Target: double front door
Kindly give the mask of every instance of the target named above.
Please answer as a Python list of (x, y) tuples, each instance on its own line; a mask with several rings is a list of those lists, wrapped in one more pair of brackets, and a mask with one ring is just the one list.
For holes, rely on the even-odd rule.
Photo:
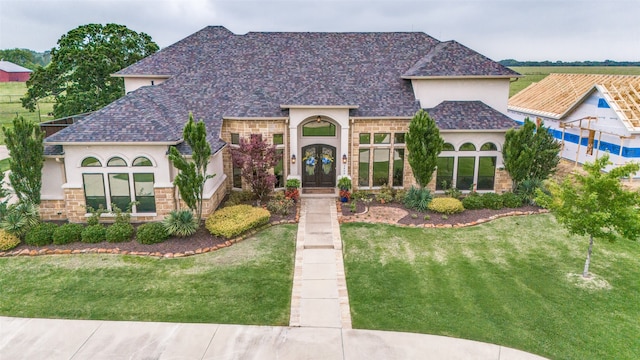
[(335, 187), (336, 169), (336, 148), (325, 144), (314, 144), (302, 147), (302, 183), (303, 187)]

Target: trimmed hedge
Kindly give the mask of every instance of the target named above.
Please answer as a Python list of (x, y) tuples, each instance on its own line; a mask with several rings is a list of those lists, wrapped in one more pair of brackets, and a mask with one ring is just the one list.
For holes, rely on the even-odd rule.
[(218, 210), (211, 215), (206, 219), (205, 226), (212, 235), (217, 236), (221, 236), (227, 238), (232, 238), (241, 234), (249, 230), (263, 225), (268, 223), (270, 218), (270, 213), (267, 209), (253, 207), (249, 205), (236, 205)]
[(159, 222), (153, 222), (140, 225), (137, 229), (136, 235), (136, 239), (139, 243), (144, 244), (152, 244), (159, 243), (163, 242), (169, 238), (169, 233), (166, 228), (164, 224)]
[(29, 245), (36, 246), (42, 246), (47, 245), (52, 243), (53, 239), (53, 235), (55, 231), (58, 227), (56, 224), (52, 223), (43, 222), (30, 229), (25, 236), (25, 243)]
[(85, 226), (75, 223), (68, 223), (60, 226), (54, 231), (52, 239), (54, 244), (60, 245), (80, 241), (82, 232)]
[(486, 193), (482, 195), (482, 197), (483, 203), (485, 208), (491, 209), (498, 210), (503, 208), (503, 200), (500, 194), (492, 193)]
[(462, 203), (465, 209), (471, 210), (476, 209), (483, 209), (484, 207), (484, 200), (483, 202), (482, 196), (477, 193), (472, 193), (463, 198)]
[(465, 209), (461, 201), (454, 198), (447, 197), (445, 198), (435, 198), (430, 202), (428, 206), (429, 210), (440, 213), (445, 214), (453, 214), (463, 212)]
[(0, 251), (5, 251), (10, 250), (16, 247), (20, 243), (20, 239), (16, 236), (10, 233), (3, 229), (0, 229)]
[(106, 229), (103, 225), (99, 224), (91, 225), (84, 228), (81, 234), (81, 241), (85, 243), (97, 243), (102, 242), (106, 240)]
[(105, 233), (106, 241), (111, 243), (124, 242), (130, 241), (134, 234), (135, 230), (133, 226), (129, 223), (124, 223), (115, 223), (107, 227)]

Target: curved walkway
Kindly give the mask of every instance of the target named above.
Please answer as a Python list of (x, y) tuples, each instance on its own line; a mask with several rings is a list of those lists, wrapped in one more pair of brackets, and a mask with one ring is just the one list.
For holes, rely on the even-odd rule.
[(352, 329), (342, 255), (342, 246), (334, 198), (304, 197), (302, 203), (297, 240), (293, 290), (292, 294), (290, 327), (231, 325), (78, 320), (36, 319), (0, 317), (0, 359), (59, 359), (68, 360), (91, 359), (315, 359), (321, 360), (432, 359), (538, 360), (544, 358), (507, 347), (475, 341), (423, 334)]

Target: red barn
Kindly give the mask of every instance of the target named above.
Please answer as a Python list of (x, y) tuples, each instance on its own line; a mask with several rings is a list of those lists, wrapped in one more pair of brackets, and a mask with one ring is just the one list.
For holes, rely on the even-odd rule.
[(23, 67), (8, 61), (0, 60), (0, 82), (26, 82), (30, 77), (32, 70)]

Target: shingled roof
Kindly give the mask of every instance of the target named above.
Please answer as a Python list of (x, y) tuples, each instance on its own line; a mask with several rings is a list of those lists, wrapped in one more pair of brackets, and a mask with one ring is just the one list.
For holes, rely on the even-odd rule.
[(507, 130), (518, 125), (514, 120), (480, 101), (444, 101), (435, 107), (430, 109), (425, 109), (437, 125), (440, 130)]
[(179, 142), (183, 125), (191, 111), (196, 119), (204, 119), (215, 149), (225, 144), (218, 138), (223, 118), (263, 118), (288, 116), (288, 106), (324, 105), (349, 107), (351, 117), (413, 116), (419, 108), (410, 82), (402, 76), (472, 76), (515, 77), (516, 73), (455, 42), (442, 43), (423, 33), (413, 32), (373, 33), (313, 33), (251, 32), (244, 35), (235, 35), (222, 27), (208, 27), (118, 72), (116, 76), (130, 77), (143, 76), (167, 76), (168, 80), (157, 86), (141, 88), (89, 116), (85, 120), (46, 139), (50, 143), (105, 142)]

